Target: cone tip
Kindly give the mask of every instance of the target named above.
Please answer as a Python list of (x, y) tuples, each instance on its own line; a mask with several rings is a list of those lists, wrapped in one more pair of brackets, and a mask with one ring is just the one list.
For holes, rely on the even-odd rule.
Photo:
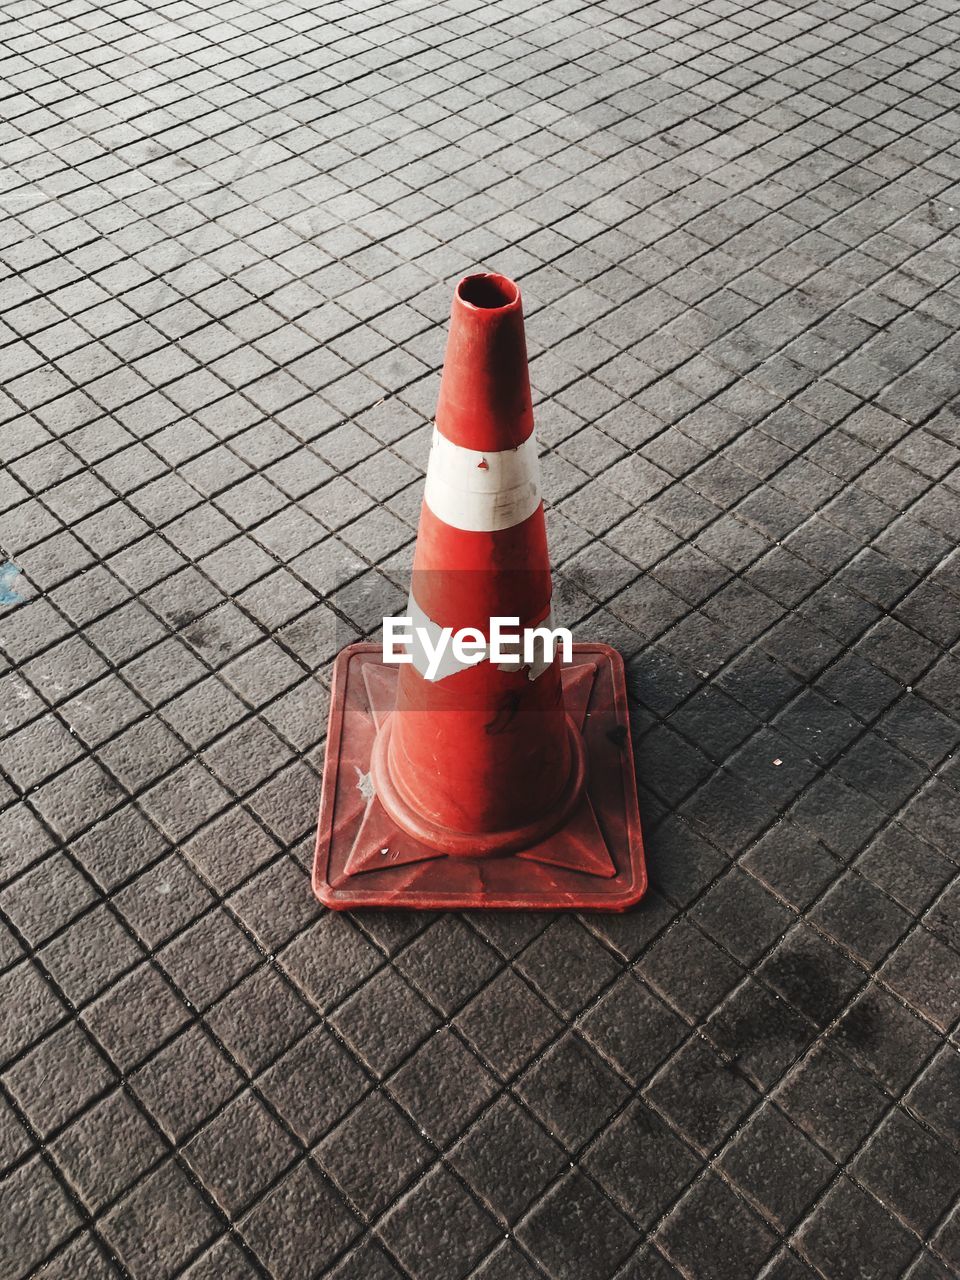
[(472, 312), (502, 313), (521, 310), (521, 298), (519, 286), (507, 277), (499, 274), (489, 273), (481, 273), (467, 276), (460, 280), (455, 292), (455, 298), (457, 302)]
[(438, 431), (456, 445), (475, 450), (500, 450), (515, 448), (531, 435), (533, 422), (520, 291), (516, 283), (502, 274), (472, 274), (461, 279), (454, 292), (449, 333), (440, 388), (436, 420)]

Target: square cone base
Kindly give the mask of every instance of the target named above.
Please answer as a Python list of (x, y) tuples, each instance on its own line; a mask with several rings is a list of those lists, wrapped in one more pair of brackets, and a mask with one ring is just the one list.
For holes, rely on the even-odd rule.
[(380, 907), (431, 909), (477, 908), (623, 910), (637, 903), (646, 889), (646, 875), (630, 736), (623, 662), (618, 652), (602, 644), (574, 644), (572, 661), (562, 668), (566, 712), (585, 737), (588, 762), (587, 784), (580, 801), (562, 828), (535, 846), (510, 855), (476, 857), (448, 856), (417, 842), (392, 820), (375, 796), (369, 770), (375, 734), (394, 706), (398, 668), (384, 664), (377, 644), (355, 644), (342, 651), (335, 663), (313, 882), (316, 895), (334, 910)]

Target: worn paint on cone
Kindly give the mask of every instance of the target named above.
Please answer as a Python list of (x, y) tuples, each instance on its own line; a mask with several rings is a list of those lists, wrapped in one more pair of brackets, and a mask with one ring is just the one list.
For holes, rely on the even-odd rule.
[[(621, 910), (639, 900), (646, 886), (622, 660), (604, 645), (574, 645), (574, 661), (565, 665), (547, 651), (541, 661), (447, 665), (432, 674), (414, 651), (412, 665), (385, 666), (378, 646), (359, 644), (342, 651), (335, 665), (314, 878), (316, 894), (331, 907), (564, 907)], [(519, 618), (519, 628), (547, 625), (552, 593), (519, 289), (503, 276), (468, 276), (456, 289), (413, 568), (409, 613), (429, 629), (474, 627), (488, 638), (491, 617)]]

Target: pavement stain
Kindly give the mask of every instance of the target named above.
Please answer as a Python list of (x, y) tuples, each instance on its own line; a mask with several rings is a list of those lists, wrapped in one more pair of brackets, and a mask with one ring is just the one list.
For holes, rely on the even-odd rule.
[(23, 592), (24, 582), (20, 568), (12, 560), (0, 565), (0, 606), (11, 606), (21, 603), (25, 598)]

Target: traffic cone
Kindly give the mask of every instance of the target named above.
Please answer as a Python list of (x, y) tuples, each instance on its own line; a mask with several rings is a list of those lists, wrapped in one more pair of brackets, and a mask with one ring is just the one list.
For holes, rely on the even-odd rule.
[[(622, 658), (605, 644), (577, 644), (567, 664), (548, 642), (532, 654), (490, 658), (491, 618), (511, 619), (511, 630), (551, 629), (551, 583), (519, 289), (503, 276), (481, 275), (464, 278), (455, 293), (407, 609), (416, 632), (402, 665), (387, 664), (380, 645), (351, 644), (336, 659), (314, 874), (314, 891), (326, 905), (340, 909), (369, 906), (623, 909), (640, 899), (646, 885)], [(475, 662), (447, 648), (438, 659), (437, 639), (471, 627)]]

